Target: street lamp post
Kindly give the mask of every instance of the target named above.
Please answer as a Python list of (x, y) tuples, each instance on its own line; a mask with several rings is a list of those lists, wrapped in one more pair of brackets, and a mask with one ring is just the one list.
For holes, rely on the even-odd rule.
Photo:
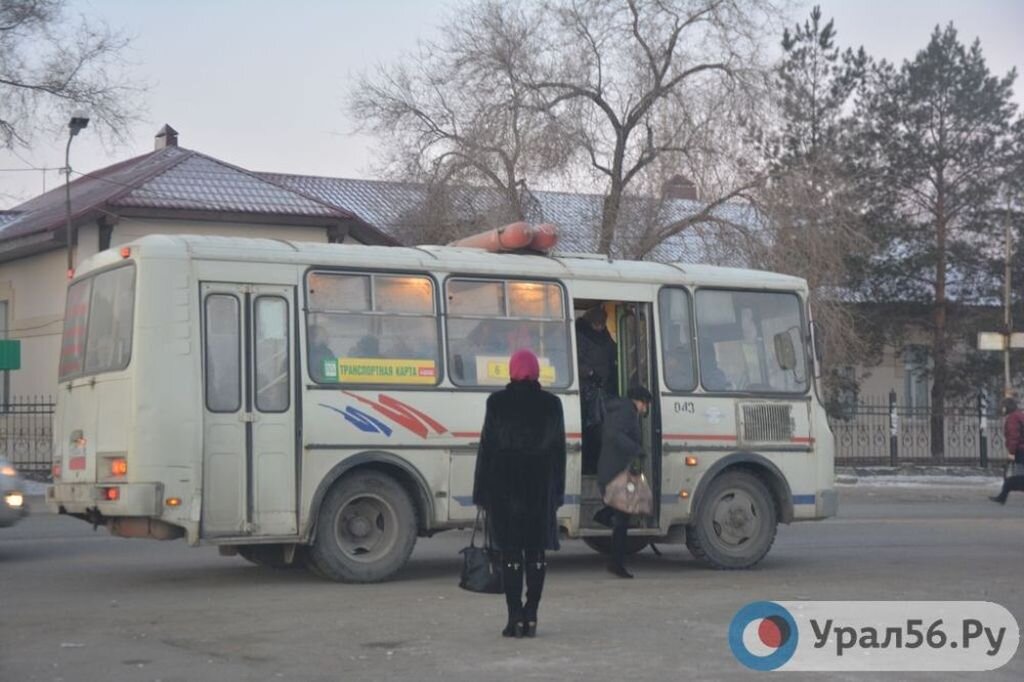
[(89, 117), (79, 114), (74, 114), (69, 121), (69, 134), (65, 152), (66, 196), (66, 219), (67, 275), (69, 279), (73, 276), (74, 268), (72, 249), (72, 219), (70, 186), (71, 176), (71, 170), (69, 158), (71, 142), (78, 133), (88, 125)]

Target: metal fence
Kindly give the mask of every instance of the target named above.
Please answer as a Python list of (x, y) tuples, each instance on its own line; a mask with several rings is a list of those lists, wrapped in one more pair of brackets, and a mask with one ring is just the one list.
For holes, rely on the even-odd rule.
[(905, 464), (1002, 465), (1006, 460), (1001, 416), (980, 401), (974, 405), (947, 407), (944, 411), (944, 456), (941, 461), (934, 458), (932, 452), (931, 409), (898, 405), (894, 395), (887, 398), (861, 398), (857, 404), (842, 410), (843, 414), (829, 417), (836, 440), (836, 463), (840, 465), (894, 465)]
[(7, 403), (0, 403), (0, 453), (22, 473), (31, 478), (42, 479), (49, 478), (52, 456), (53, 417), (55, 404), (52, 397), (12, 397)]

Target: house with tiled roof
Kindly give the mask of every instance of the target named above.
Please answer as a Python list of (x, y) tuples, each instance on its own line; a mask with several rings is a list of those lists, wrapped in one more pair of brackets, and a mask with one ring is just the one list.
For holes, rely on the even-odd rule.
[[(72, 179), (69, 188), (60, 186), (0, 214), (0, 323), (7, 338), (21, 339), (21, 369), (5, 373), (2, 403), (10, 395), (49, 395), (55, 391), (67, 272), (95, 253), (149, 234), (196, 234), (258, 237), (330, 243), (350, 242), (391, 245), (396, 240), (353, 213), (297, 188), (288, 188), (242, 168), (179, 145), (176, 132), (167, 125), (158, 133), (154, 151)], [(70, 189), (70, 235), (66, 190)]]
[[(663, 192), (662, 196), (651, 198), (624, 198), (621, 211), (620, 226), (611, 252), (616, 256), (664, 262), (705, 263), (742, 267), (748, 265), (736, 250), (723, 249), (723, 231), (732, 228), (755, 232), (759, 229), (760, 216), (748, 205), (737, 202), (725, 203), (713, 213), (717, 221), (691, 225), (664, 240), (651, 239), (644, 243), (645, 229), (663, 229), (682, 222), (703, 210), (704, 204), (684, 188), (682, 193)], [(415, 183), (270, 173), (259, 173), (260, 177), (351, 211), (391, 235), (404, 235), (415, 231), (415, 221), (422, 219), (423, 208), (429, 199), (427, 186)], [(530, 190), (524, 202), (527, 220), (532, 223), (554, 223), (559, 231), (558, 252), (593, 253), (598, 251), (598, 234), (604, 198), (602, 194)], [(505, 197), (497, 190), (479, 187), (457, 187), (450, 190), (451, 209), (466, 225), (472, 225), (476, 217), (499, 214)]]

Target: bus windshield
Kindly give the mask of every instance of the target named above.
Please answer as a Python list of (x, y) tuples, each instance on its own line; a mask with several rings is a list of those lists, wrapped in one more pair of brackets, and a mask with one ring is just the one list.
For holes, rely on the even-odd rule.
[(75, 377), (124, 369), (128, 364), (131, 353), (135, 282), (135, 266), (129, 265), (104, 272), (75, 282), (68, 289), (59, 367), (59, 380), (64, 381)]
[[(698, 351), (702, 385), (706, 390), (718, 392), (740, 392), (803, 393), (809, 387), (800, 300), (795, 294), (785, 293), (715, 290), (704, 289), (697, 292), (697, 312)], [(795, 351), (795, 367), (785, 367), (776, 353), (776, 336), (788, 336)]]

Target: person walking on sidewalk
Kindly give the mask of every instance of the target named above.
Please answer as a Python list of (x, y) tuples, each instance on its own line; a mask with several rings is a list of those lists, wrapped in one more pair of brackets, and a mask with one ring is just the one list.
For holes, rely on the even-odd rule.
[[(1024, 411), (1020, 410), (1016, 400), (1008, 398), (1003, 402), (1005, 416), (1004, 423), (1004, 439), (1009, 458), (1017, 467), (1024, 466)], [(1000, 504), (1005, 504), (1009, 491), (1024, 491), (1024, 475), (1005, 476), (1001, 492), (996, 496), (989, 499)]]
[[(556, 510), (564, 503), (566, 452), (563, 409), (559, 398), (543, 390), (538, 381), (540, 368), (538, 358), (530, 350), (519, 350), (512, 355), (509, 365), (511, 381), (505, 389), (489, 395), (476, 464), (473, 495), (473, 502), (485, 510), (494, 548), (501, 552), (503, 582), (508, 610), (508, 622), (501, 635), (508, 637), (534, 637), (546, 570), (545, 550), (559, 550)], [(522, 602), (524, 568), (526, 584), (526, 604)]]

